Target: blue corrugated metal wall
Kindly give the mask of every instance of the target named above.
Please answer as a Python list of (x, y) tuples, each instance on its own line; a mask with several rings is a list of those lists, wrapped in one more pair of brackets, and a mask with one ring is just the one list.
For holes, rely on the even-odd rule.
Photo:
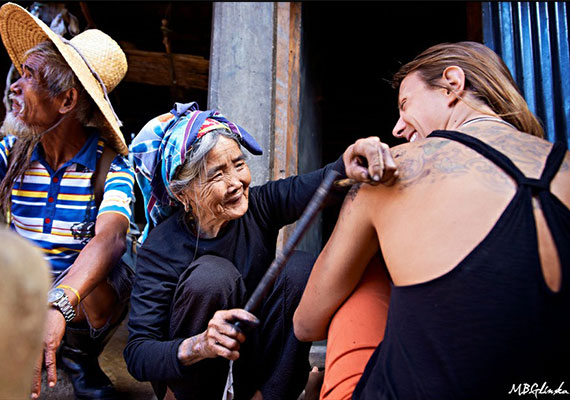
[(482, 2), (483, 32), (484, 43), (499, 54), (510, 69), (530, 108), (541, 119), (548, 141), (565, 140), (570, 144), (570, 64), (569, 41), (569, 19), (567, 3), (563, 2)]

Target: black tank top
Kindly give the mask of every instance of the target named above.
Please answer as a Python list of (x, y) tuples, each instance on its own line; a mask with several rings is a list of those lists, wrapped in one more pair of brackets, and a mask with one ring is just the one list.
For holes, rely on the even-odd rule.
[[(550, 183), (560, 167), (566, 152), (565, 143), (556, 143), (550, 152), (540, 179), (528, 178), (504, 155), (478, 139), (458, 132), (434, 131), (427, 137), (440, 137), (460, 142), (476, 151), (500, 167), (516, 181), (518, 188), (515, 195), (488, 235), (453, 270), (434, 280), (410, 286), (393, 286), (385, 337), (370, 359), (353, 395), (353, 399), (435, 399), (473, 399), (518, 398), (520, 394), (532, 394), (531, 389), (556, 391), (564, 381), (562, 390), (570, 391), (570, 211), (550, 190)], [(555, 294), (545, 284), (541, 269), (532, 200), (533, 195), (537, 196), (557, 249), (562, 271), (561, 290)]]

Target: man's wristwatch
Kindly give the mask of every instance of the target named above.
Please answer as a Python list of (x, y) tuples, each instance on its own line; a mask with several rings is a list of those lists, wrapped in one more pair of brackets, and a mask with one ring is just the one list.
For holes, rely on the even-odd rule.
[(72, 321), (76, 315), (75, 311), (63, 289), (56, 288), (52, 289), (48, 292), (48, 304), (53, 307), (57, 308), (63, 315), (67, 323), (68, 322)]

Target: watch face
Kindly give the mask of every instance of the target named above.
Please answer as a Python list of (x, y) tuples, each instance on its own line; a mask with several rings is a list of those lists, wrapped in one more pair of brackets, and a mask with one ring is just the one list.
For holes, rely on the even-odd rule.
[(55, 288), (57, 289), (53, 289), (48, 292), (48, 303), (51, 303), (49, 304), (56, 302), (63, 297), (64, 293), (63, 289), (59, 289)]

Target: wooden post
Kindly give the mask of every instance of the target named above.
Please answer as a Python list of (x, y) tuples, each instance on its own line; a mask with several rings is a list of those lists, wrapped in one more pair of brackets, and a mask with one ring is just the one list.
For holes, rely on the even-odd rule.
[[(280, 2), (275, 5), (276, 9), (275, 42), (275, 61), (274, 102), (273, 106), (274, 118), (273, 153), (273, 168), (272, 179), (278, 179), (297, 174), (298, 170), (298, 147), (300, 84), (300, 61), (301, 23), (301, 3), (293, 2)], [(281, 231), (278, 239), (277, 248), (281, 249), (294, 228), (290, 225)]]

